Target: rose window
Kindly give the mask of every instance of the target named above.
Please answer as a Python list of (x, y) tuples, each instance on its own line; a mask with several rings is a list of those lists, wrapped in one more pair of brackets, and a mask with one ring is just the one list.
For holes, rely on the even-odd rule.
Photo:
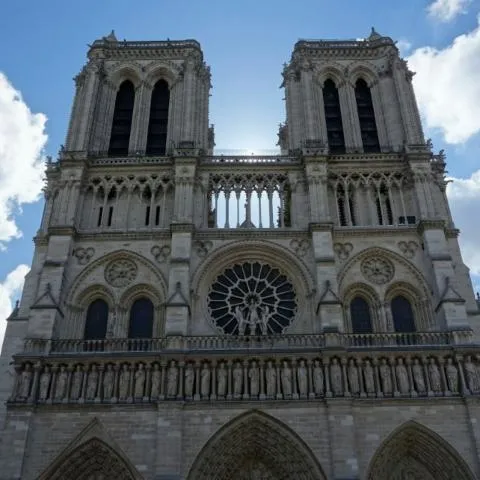
[(208, 311), (212, 322), (222, 333), (234, 335), (263, 335), (283, 333), (293, 320), (296, 313), (297, 305), (295, 291), (291, 281), (279, 270), (268, 265), (257, 262), (246, 262), (229, 268), (217, 277), (210, 288), (207, 298)]

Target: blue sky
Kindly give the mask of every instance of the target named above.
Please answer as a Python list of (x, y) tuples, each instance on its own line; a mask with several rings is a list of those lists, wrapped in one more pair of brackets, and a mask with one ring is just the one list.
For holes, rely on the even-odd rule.
[[(480, 254), (476, 254), (476, 239), (480, 233), (479, 222), (472, 222), (480, 207), (480, 180), (478, 151), (480, 144), (480, 88), (475, 85), (480, 77), (480, 34), (477, 17), (480, 10), (480, 0), (405, 0), (400, 2), (344, 0), (330, 1), (299, 0), (295, 2), (280, 0), (205, 1), (117, 0), (70, 2), (63, 0), (4, 0), (0, 22), (0, 72), (4, 74), (3, 88), (11, 92), (13, 88), (20, 92), (27, 111), (18, 123), (19, 132), (0, 131), (0, 192), (3, 185), (8, 185), (8, 193), (0, 196), (0, 317), (5, 316), (18, 292), (26, 267), (19, 269), (19, 265), (30, 265), (33, 251), (32, 239), (39, 225), (43, 204), (39, 199), (38, 162), (44, 154), (55, 155), (64, 140), (74, 89), (73, 78), (85, 63), (87, 44), (115, 29), (118, 39), (146, 40), (194, 38), (200, 41), (207, 63), (211, 66), (213, 86), (210, 107), (211, 122), (215, 124), (217, 149), (249, 149), (253, 151), (275, 149), (277, 124), (284, 120), (283, 92), (280, 88), (282, 64), (288, 60), (294, 44), (299, 38), (356, 38), (368, 36), (371, 26), (398, 41), (404, 55), (412, 57), (411, 64), (418, 73), (415, 86), (427, 124), (426, 136), (432, 138), (436, 149), (446, 148), (449, 174), (458, 179), (450, 193), (458, 225), (464, 229), (463, 247), (473, 272), (480, 275)], [(18, 106), (11, 111), (8, 94), (2, 101), (0, 93), (0, 123), (10, 119)], [(2, 232), (2, 200), (5, 214), (19, 229), (13, 234)], [(20, 156), (25, 164), (16, 175), (9, 171)], [(34, 114), (44, 114), (47, 119), (43, 133), (49, 137), (42, 150), (43, 117)], [(36, 171), (26, 181), (21, 177), (36, 162)], [(22, 149), (33, 136), (34, 147), (26, 153)], [(11, 142), (21, 144), (8, 155)], [(480, 287), (480, 276), (474, 276), (474, 280)], [(468, 127), (462, 129), (461, 118)]]

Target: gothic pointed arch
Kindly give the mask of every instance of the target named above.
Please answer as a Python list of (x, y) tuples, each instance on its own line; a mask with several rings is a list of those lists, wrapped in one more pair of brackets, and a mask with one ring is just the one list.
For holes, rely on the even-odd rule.
[(357, 78), (354, 84), (355, 95), (357, 108), (358, 117), (364, 152), (369, 153), (380, 152), (380, 148), (377, 125), (371, 90), (371, 82), (365, 79), (363, 72), (362, 75)]
[(109, 147), (108, 151), (109, 155), (124, 155), (128, 154), (129, 145), (132, 123), (135, 98), (135, 88), (133, 82), (126, 78), (120, 85), (117, 91), (116, 96), (113, 115)]
[(167, 138), (169, 114), (170, 92), (170, 88), (168, 83), (165, 79), (161, 78), (155, 84), (151, 93), (150, 112), (146, 147), (146, 153), (156, 155), (166, 155)]
[(424, 426), (414, 421), (410, 421), (399, 427), (387, 437), (371, 459), (368, 471), (367, 480), (397, 480), (407, 478), (427, 480), (474, 480), (474, 477), (468, 465), (449, 443), (436, 433)]
[(338, 88), (338, 81), (337, 83), (329, 77), (325, 81), (323, 85), (323, 97), (325, 120), (326, 124), (329, 150), (333, 154), (340, 154), (345, 153), (345, 143), (342, 118)]
[(311, 450), (299, 436), (283, 423), (264, 413), (257, 411), (251, 411), (237, 417), (219, 430), (205, 445), (199, 453), (190, 470), (187, 480), (216, 480), (231, 479), (246, 480), (252, 478), (260, 478), (268, 480), (273, 480), (278, 478), (302, 480), (325, 480), (326, 476)]
[(93, 479), (110, 480), (141, 480), (141, 476), (122, 451), (114, 443), (99, 421), (95, 418), (83, 431), (79, 433), (40, 476), (38, 480), (89, 480)]

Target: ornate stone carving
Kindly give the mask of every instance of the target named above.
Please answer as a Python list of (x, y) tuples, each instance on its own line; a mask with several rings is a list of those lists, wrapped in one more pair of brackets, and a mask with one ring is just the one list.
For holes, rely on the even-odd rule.
[(337, 255), (339, 259), (339, 260), (344, 261), (348, 259), (353, 249), (353, 245), (352, 244), (347, 242), (348, 243), (335, 243), (334, 246), (334, 250)]
[(446, 374), (448, 386), (449, 391), (453, 393), (458, 393), (458, 371), (457, 367), (453, 364), (453, 362), (452, 358), (448, 358), (447, 361), (446, 370)]
[(416, 358), (413, 363), (412, 369), (413, 379), (415, 384), (416, 390), (418, 394), (423, 395), (427, 393), (427, 391), (424, 377), (423, 366), (421, 366), (418, 359)]
[(72, 253), (77, 259), (77, 263), (80, 265), (84, 265), (88, 263), (95, 253), (95, 251), (93, 247), (84, 248), (80, 247), (75, 249), (74, 249)]
[(97, 390), (98, 379), (99, 377), (97, 368), (95, 364), (91, 365), (91, 370), (88, 374), (87, 384), (86, 391), (86, 399), (91, 401), (95, 399), (96, 398)]
[(409, 393), (409, 382), (407, 370), (402, 358), (399, 358), (397, 362), (398, 362), (395, 368), (395, 371), (398, 385), (398, 389), (401, 394), (405, 395)]
[(333, 394), (336, 396), (341, 396), (343, 393), (343, 389), (342, 374), (341, 367), (339, 363), (337, 358), (334, 358), (330, 367), (331, 385)]
[(429, 373), (431, 390), (436, 393), (440, 393), (442, 389), (441, 384), (441, 377), (439, 369), (433, 357), (431, 357), (429, 361), (428, 370)]
[(17, 399), (21, 401), (27, 400), (30, 394), (30, 390), (33, 374), (31, 364), (27, 363), (24, 368), (20, 375), (17, 393)]
[(155, 259), (158, 263), (165, 263), (168, 258), (171, 252), (171, 249), (169, 245), (161, 246), (156, 245), (151, 248), (151, 252)]
[(225, 397), (226, 393), (227, 385), (227, 371), (225, 367), (225, 362), (222, 361), (218, 366), (217, 371), (217, 395), (220, 397)]
[(43, 372), (40, 376), (39, 387), (39, 400), (41, 401), (45, 401), (48, 399), (51, 377), (50, 367), (48, 365), (44, 367), (44, 371)]
[(138, 399), (143, 398), (144, 394), (146, 375), (145, 369), (143, 364), (139, 362), (137, 370), (135, 371), (134, 380), (134, 397)]
[(393, 392), (391, 373), (391, 370), (385, 358), (383, 358), (379, 367), (379, 370), (382, 387), (382, 391), (384, 395), (391, 395)]
[(124, 287), (131, 283), (137, 277), (138, 269), (137, 265), (132, 260), (128, 259), (119, 259), (113, 261), (106, 266), (105, 271), (105, 278), (107, 282), (111, 285), (115, 287)]
[(300, 396), (302, 397), (306, 397), (308, 393), (308, 382), (307, 369), (305, 365), (305, 361), (301, 359), (299, 365), (297, 368), (297, 377), (298, 391)]
[[(295, 292), (291, 281), (277, 269), (267, 264), (262, 264), (258, 262), (246, 262), (242, 264), (236, 264), (217, 277), (211, 287), (207, 299), (207, 304), (210, 318), (215, 327), (225, 334), (240, 335), (265, 335), (273, 333), (282, 333), (292, 322), (297, 310), (297, 302)], [(224, 311), (227, 306), (228, 312)]]
[(310, 247), (310, 241), (307, 239), (292, 239), (290, 243), (290, 248), (300, 257), (302, 257), (306, 255)]
[(464, 363), (465, 376), (467, 385), (471, 393), (476, 393), (480, 391), (479, 379), (477, 369), (475, 365), (471, 360), (471, 356), (467, 356)]
[(114, 380), (115, 372), (114, 372), (112, 364), (107, 364), (103, 379), (103, 395), (104, 399), (110, 400), (113, 396), (114, 394), (113, 390), (114, 386)]
[(77, 400), (79, 399), (82, 392), (83, 372), (83, 367), (80, 365), (76, 365), (75, 370), (73, 373), (72, 377), (72, 384), (70, 396), (72, 400)]
[(151, 400), (155, 400), (159, 397), (160, 393), (161, 377), (161, 372), (158, 363), (154, 363), (153, 366), (153, 370), (151, 376), (151, 392), (150, 394)]
[(200, 377), (200, 382), (201, 394), (202, 398), (207, 398), (210, 394), (210, 389), (211, 375), (209, 365), (207, 362), (205, 362), (201, 371)]
[(202, 258), (206, 257), (209, 252), (213, 246), (213, 243), (210, 241), (203, 241), (197, 240), (193, 243), (193, 247), (198, 256)]
[(358, 395), (360, 392), (360, 388), (358, 374), (358, 370), (354, 359), (350, 359), (349, 362), (347, 376), (348, 374), (348, 379), (350, 390), (350, 392), (354, 395)]
[(320, 396), (324, 394), (324, 377), (322, 365), (321, 365), (319, 360), (315, 360), (313, 367), (313, 388), (315, 396)]
[(233, 390), (234, 398), (240, 398), (242, 392), (243, 376), (243, 370), (241, 366), (240, 362), (236, 362), (233, 371)]
[(276, 369), (271, 360), (270, 359), (267, 363), (265, 374), (266, 378), (266, 394), (267, 398), (274, 398), (276, 394), (276, 382), (277, 376)]
[(168, 369), (167, 376), (167, 397), (172, 398), (176, 397), (178, 389), (178, 368), (175, 361), (172, 360)]
[(57, 401), (61, 401), (65, 399), (67, 395), (67, 391), (68, 373), (65, 365), (60, 365), (60, 371), (58, 372), (55, 387), (54, 399)]
[(401, 241), (397, 244), (399, 249), (403, 254), (404, 256), (410, 259), (414, 257), (417, 249), (418, 249), (418, 245), (416, 242), (412, 241)]
[(368, 395), (372, 395), (375, 393), (374, 374), (373, 368), (369, 359), (365, 360), (364, 372), (365, 390), (367, 394)]
[(250, 395), (256, 398), (259, 394), (259, 389), (260, 373), (259, 369), (255, 360), (253, 360), (250, 367), (248, 374), (250, 381)]
[(281, 371), (281, 380), (282, 390), (284, 397), (288, 397), (292, 395), (292, 372), (290, 367), (287, 361), (283, 361), (283, 367)]
[(185, 368), (184, 377), (185, 377), (185, 381), (184, 386), (185, 396), (188, 398), (192, 398), (193, 396), (195, 373), (193, 365), (190, 363), (188, 363)]
[(388, 282), (393, 278), (394, 272), (394, 268), (393, 263), (386, 259), (377, 257), (375, 258), (370, 257), (364, 260), (361, 265), (361, 271), (365, 278), (372, 283), (379, 285), (384, 284)]
[(120, 371), (119, 380), (119, 400), (126, 400), (129, 396), (129, 392), (130, 378), (131, 374), (127, 364), (123, 364)]

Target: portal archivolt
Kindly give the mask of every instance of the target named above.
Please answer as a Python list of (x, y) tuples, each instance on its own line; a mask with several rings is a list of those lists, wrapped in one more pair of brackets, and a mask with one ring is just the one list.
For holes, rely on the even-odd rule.
[(239, 417), (224, 427), (210, 439), (198, 456), (188, 476), (189, 480), (288, 480), (292, 479), (301, 480), (325, 480), (325, 476), (312, 453), (300, 438), (287, 427), (268, 415), (258, 412), (250, 412)]
[(474, 480), (474, 477), (466, 463), (452, 447), (438, 435), (416, 422), (409, 422), (395, 431), (382, 445), (372, 459), (367, 480)]

